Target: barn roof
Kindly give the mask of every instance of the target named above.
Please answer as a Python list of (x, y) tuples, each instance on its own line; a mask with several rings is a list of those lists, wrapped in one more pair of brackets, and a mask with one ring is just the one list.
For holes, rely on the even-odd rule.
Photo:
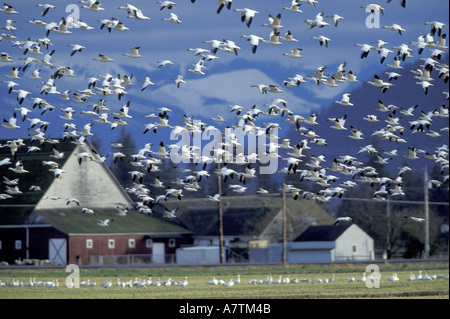
[[(11, 180), (19, 178), (19, 188), (23, 194), (13, 196), (12, 198), (0, 200), (0, 224), (22, 224), (27, 218), (44, 194), (54, 180), (54, 174), (48, 170), (51, 166), (44, 166), (42, 162), (51, 160), (59, 163), (61, 168), (66, 162), (69, 156), (65, 156), (61, 159), (55, 159), (49, 156), (53, 154), (52, 144), (45, 142), (42, 146), (39, 142), (28, 139), (23, 139), (24, 146), (20, 146), (14, 157), (9, 149), (6, 145), (8, 140), (0, 140), (0, 156), (0, 161), (9, 157), (12, 165), (4, 165), (0, 166), (0, 174), (2, 181), (0, 185), (0, 195), (6, 192), (6, 186), (3, 182), (5, 177)], [(58, 151), (67, 154), (71, 154), (76, 146), (68, 140), (56, 139), (57, 144), (54, 144)], [(16, 160), (21, 160), (25, 170), (30, 171), (25, 175), (19, 175), (8, 169), (15, 164)], [(29, 146), (36, 146), (42, 149), (38, 152), (33, 152), (27, 153)], [(42, 190), (36, 191), (30, 190), (30, 186), (40, 186)]]
[(300, 235), (294, 240), (295, 242), (306, 241), (334, 241), (342, 235), (352, 224), (348, 224), (346, 225), (325, 225), (311, 226)]
[[(189, 234), (192, 232), (181, 226), (151, 215), (139, 213), (135, 211), (131, 211), (125, 216), (117, 216), (118, 210), (112, 209), (96, 209), (94, 214), (85, 214), (81, 213), (81, 208), (70, 208), (68, 209), (48, 209), (36, 211), (31, 214), (28, 223), (31, 224), (50, 224), (57, 229), (64, 233), (73, 235), (78, 234), (127, 234), (136, 233), (152, 235), (159, 234)], [(103, 220), (106, 219), (114, 219), (107, 228), (97, 225), (98, 220)]]

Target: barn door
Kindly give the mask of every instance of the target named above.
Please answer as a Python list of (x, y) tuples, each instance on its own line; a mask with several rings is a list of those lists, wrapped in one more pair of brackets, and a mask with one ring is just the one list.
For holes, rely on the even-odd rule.
[(64, 266), (65, 264), (66, 266), (67, 254), (67, 244), (66, 239), (62, 238), (55, 238), (53, 239), (49, 239), (49, 259), (54, 262)]
[(154, 242), (152, 246), (152, 262), (160, 264), (165, 263), (165, 247), (164, 243), (156, 243)]

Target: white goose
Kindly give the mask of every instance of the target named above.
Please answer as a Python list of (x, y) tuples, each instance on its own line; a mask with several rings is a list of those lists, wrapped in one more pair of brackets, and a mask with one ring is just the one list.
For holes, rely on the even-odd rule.
[(258, 11), (247, 8), (243, 8), (245, 9), (235, 9), (234, 12), (240, 12), (241, 14), (241, 22), (245, 22), (248, 28), (250, 28), (251, 25), (254, 17), (255, 17), (255, 15), (259, 13)]
[(126, 56), (132, 58), (142, 58), (142, 54), (141, 56), (139, 52), (140, 47), (134, 47), (131, 49), (131, 53), (124, 53), (121, 55)]

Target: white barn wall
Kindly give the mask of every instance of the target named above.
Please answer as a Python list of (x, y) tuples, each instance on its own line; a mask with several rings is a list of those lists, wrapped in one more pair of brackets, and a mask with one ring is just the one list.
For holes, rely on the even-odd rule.
[[(336, 241), (335, 261), (355, 261), (374, 260), (374, 244), (373, 239), (368, 236), (362, 229), (355, 225), (351, 225)], [(356, 245), (356, 252), (353, 251), (353, 246)]]

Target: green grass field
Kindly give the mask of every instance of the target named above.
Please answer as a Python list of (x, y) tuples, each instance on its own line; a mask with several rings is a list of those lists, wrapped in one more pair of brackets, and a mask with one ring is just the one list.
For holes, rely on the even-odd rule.
[[(145, 268), (80, 268), (80, 281), (95, 281), (95, 287), (66, 288), (66, 278), (73, 273), (66, 272), (65, 268), (57, 269), (16, 268), (0, 269), (0, 280), (4, 283), (15, 281), (26, 282), (33, 278), (36, 282), (58, 280), (59, 286), (55, 288), (19, 286), (0, 286), (0, 299), (179, 299), (295, 299), (308, 298), (312, 299), (325, 298), (335, 299), (394, 298), (449, 299), (449, 281), (443, 278), (427, 281), (406, 281), (411, 272), (418, 276), (420, 269), (423, 275), (449, 275), (449, 262), (440, 263), (394, 264), (379, 264), (381, 277), (378, 288), (368, 288), (364, 282), (347, 282), (346, 278), (353, 277), (357, 280), (362, 276), (366, 266), (362, 264), (314, 265), (258, 266), (177, 267)], [(166, 281), (169, 277), (175, 282), (182, 281), (186, 275), (188, 279), (188, 285), (183, 287), (174, 285), (169, 286), (121, 287), (115, 286), (116, 281), (125, 282), (139, 280)], [(256, 284), (249, 284), (253, 280), (265, 280), (270, 273), (275, 281), (280, 276), (298, 280), (309, 279), (314, 283)], [(228, 287), (217, 285), (209, 285), (205, 283), (214, 277), (226, 282), (236, 278), (239, 273), (241, 283)], [(398, 274), (399, 280), (394, 282), (386, 281), (394, 272)], [(317, 279), (331, 278), (334, 274), (334, 282), (318, 283)], [(109, 288), (103, 288), (101, 284), (110, 279), (113, 285)]]

